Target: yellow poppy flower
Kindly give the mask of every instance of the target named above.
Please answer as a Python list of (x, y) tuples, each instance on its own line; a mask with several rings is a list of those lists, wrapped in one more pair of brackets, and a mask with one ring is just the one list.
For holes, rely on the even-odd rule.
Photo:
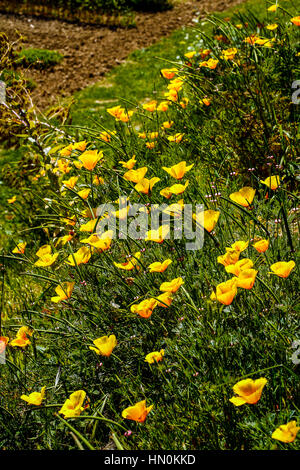
[(146, 142), (146, 144), (145, 144), (148, 149), (152, 149), (156, 146), (156, 142)]
[(119, 105), (112, 108), (107, 109), (106, 111), (116, 119), (117, 121), (128, 122), (133, 114), (133, 111), (128, 111), (128, 112)]
[(63, 159), (59, 159), (57, 162), (57, 170), (61, 172), (66, 174), (70, 172), (72, 168), (71, 169), (70, 162), (70, 161)]
[(165, 308), (168, 308), (171, 304), (173, 300), (172, 293), (170, 292), (165, 292), (156, 297), (157, 305), (157, 306)]
[(84, 401), (86, 397), (86, 392), (82, 390), (78, 390), (71, 394), (67, 400), (65, 402), (62, 407), (59, 411), (59, 413), (64, 415), (64, 418), (73, 418), (79, 416), (84, 409), (83, 405), (82, 407)]
[[(243, 252), (246, 248), (247, 250), (248, 244), (249, 246), (249, 241), (236, 241), (231, 245), (231, 249), (235, 250), (236, 251)], [(226, 250), (231, 250), (227, 248)]]
[(96, 347), (91, 347), (90, 345), (89, 349), (94, 351), (99, 355), (109, 357), (117, 344), (116, 336), (115, 335), (111, 335), (109, 336), (105, 336), (95, 339), (93, 342)]
[(264, 253), (269, 247), (270, 240), (262, 239), (256, 242), (252, 245), (259, 253)]
[(81, 154), (79, 158), (83, 165), (87, 170), (93, 170), (97, 164), (103, 157), (103, 153), (102, 151), (92, 150), (88, 150)]
[(233, 390), (238, 396), (232, 397), (229, 401), (233, 403), (236, 406), (240, 406), (247, 403), (250, 404), (255, 404), (259, 401), (261, 397), (262, 391), (267, 382), (267, 378), (260, 378), (256, 380), (253, 380), (249, 378), (248, 379), (242, 380), (233, 386)]
[(208, 56), (211, 52), (211, 50), (209, 49), (202, 49), (199, 51), (201, 59), (203, 59)]
[(78, 177), (72, 176), (74, 177), (70, 177), (69, 180), (64, 180), (62, 181), (65, 186), (70, 189), (73, 189), (75, 186), (79, 178), (80, 177)]
[(184, 185), (180, 184), (175, 184), (170, 187), (164, 188), (164, 189), (160, 191), (160, 194), (168, 199), (173, 195), (179, 195), (183, 193), (186, 189), (189, 184), (189, 180), (188, 179)]
[(20, 242), (22, 243), (18, 243), (16, 247), (12, 250), (12, 253), (20, 254), (24, 254), (27, 243), (25, 242)]
[(140, 252), (136, 252), (133, 257), (132, 257), (127, 261), (123, 263), (118, 263), (114, 262), (114, 265), (118, 268), (120, 269), (129, 271), (135, 269), (135, 268), (139, 269), (138, 263), (138, 259), (140, 259), (141, 255), (141, 253)]
[(139, 422), (144, 422), (147, 416), (152, 409), (153, 405), (146, 407), (146, 400), (144, 400), (137, 403), (133, 406), (131, 406), (122, 411), (122, 417), (127, 419), (132, 420)]
[(153, 187), (156, 183), (160, 181), (160, 178), (156, 177), (154, 177), (150, 179), (144, 178), (138, 182), (135, 186), (136, 191), (137, 191), (144, 194), (148, 194), (152, 191)]
[(276, 39), (270, 39), (272, 40), (268, 39), (262, 38), (258, 38), (255, 40), (255, 44), (260, 45), (266, 47), (273, 47), (274, 43), (274, 40)]
[(179, 69), (173, 68), (169, 68), (171, 69), (163, 69), (160, 71), (162, 76), (167, 79), (173, 79), (175, 75), (178, 70)]
[(184, 97), (180, 103), (179, 103), (182, 108), (185, 109), (187, 106), (189, 102), (189, 99), (186, 97)]
[(258, 38), (259, 40), (258, 36), (257, 36), (254, 34), (253, 34), (250, 36), (245, 38), (244, 41), (245, 42), (251, 45), (254, 45), (256, 42)]
[(59, 254), (60, 253), (57, 253), (53, 254), (46, 254), (40, 257), (39, 260), (34, 263), (35, 266), (42, 267), (47, 267), (52, 265), (56, 260)]
[(151, 140), (156, 139), (158, 138), (159, 134), (158, 132), (152, 132), (148, 134), (148, 138)]
[(300, 26), (300, 16), (297, 16), (292, 18), (291, 19), (290, 21), (295, 25), (298, 26)]
[(168, 199), (170, 199), (173, 194), (173, 193), (169, 191), (169, 188), (165, 188), (160, 191), (160, 195), (162, 195), (164, 197)]
[(83, 232), (93, 232), (95, 230), (98, 219), (95, 218), (86, 223), (81, 225), (79, 230)]
[(80, 196), (83, 199), (87, 199), (91, 191), (91, 189), (90, 188), (86, 188), (82, 190), (77, 193), (79, 197)]
[(267, 10), (271, 12), (276, 12), (279, 6), (278, 4), (274, 4), (270, 6), (270, 8), (269, 6)]
[(280, 178), (278, 175), (274, 175), (269, 177), (268, 177), (264, 180), (260, 180), (260, 182), (264, 184), (270, 188), (270, 189), (275, 190), (277, 189), (280, 184)]
[(148, 267), (149, 271), (152, 272), (160, 272), (160, 273), (164, 272), (167, 268), (172, 262), (172, 260), (170, 259), (168, 259), (162, 262), (157, 262), (151, 263)]
[(182, 214), (182, 212), (184, 208), (184, 205), (183, 198), (176, 203), (171, 204), (165, 209), (162, 212), (170, 215), (175, 218), (180, 218)]
[(83, 164), (78, 160), (73, 160), (73, 163), (76, 168), (80, 170), (83, 166)]
[(17, 197), (16, 195), (11, 198), (7, 199), (7, 202), (10, 204), (12, 204), (16, 201)]
[(153, 112), (155, 111), (157, 106), (157, 101), (155, 100), (153, 100), (151, 101), (142, 105), (143, 109), (147, 110), (145, 111)]
[(40, 257), (39, 258), (45, 255), (50, 254), (51, 254), (52, 250), (51, 246), (47, 244), (42, 246), (41, 246), (37, 252), (36, 251), (36, 256)]
[(145, 362), (147, 362), (150, 364), (156, 363), (162, 361), (164, 356), (164, 350), (162, 349), (159, 351), (155, 351), (146, 355), (145, 360)]
[(132, 158), (127, 161), (119, 161), (119, 162), (123, 167), (129, 169), (127, 170), (131, 170), (134, 166), (136, 162), (135, 154)]
[(28, 395), (21, 395), (20, 399), (24, 400), (25, 401), (29, 404), (39, 406), (41, 405), (43, 400), (45, 396), (45, 392), (46, 388), (45, 386), (41, 388), (41, 392), (34, 392), (27, 396)]
[(170, 229), (168, 225), (162, 225), (157, 229), (148, 231), (146, 235), (145, 241), (153, 241), (158, 243), (162, 243), (166, 238), (169, 234)]
[(63, 218), (62, 220), (65, 224), (73, 226), (76, 224), (76, 216), (74, 216), (67, 218)]
[(148, 169), (147, 167), (143, 167), (135, 170), (132, 169), (126, 172), (123, 176), (124, 179), (126, 180), (137, 184), (138, 183), (144, 178), (146, 173), (147, 173)]
[(242, 188), (238, 191), (231, 194), (229, 195), (230, 199), (238, 204), (242, 205), (244, 207), (249, 207), (251, 204), (254, 198), (256, 190), (251, 187), (245, 187)]
[(242, 271), (250, 269), (253, 267), (253, 263), (251, 259), (245, 258), (238, 261), (234, 264), (232, 264), (225, 266), (225, 269), (227, 273), (230, 273), (236, 275), (234, 276), (239, 276)]
[(218, 211), (210, 210), (206, 210), (202, 212), (204, 213), (197, 214), (193, 214), (193, 218), (196, 222), (197, 223), (201, 225), (203, 222), (205, 230), (209, 231), (210, 232), (214, 229), (216, 224), (217, 224), (220, 214), (220, 212)]
[(276, 24), (271, 24), (266, 26), (266, 30), (267, 29), (272, 31), (278, 28), (278, 24), (274, 23)]
[(9, 344), (14, 347), (16, 346), (19, 347), (23, 348), (32, 343), (30, 341), (28, 337), (28, 336), (32, 336), (33, 332), (33, 331), (28, 328), (27, 326), (22, 326), (18, 331), (16, 335), (16, 338), (12, 340)]
[(160, 287), (160, 291), (165, 292), (175, 293), (180, 287), (180, 286), (184, 284), (183, 278), (179, 277), (177, 278), (176, 278), (171, 281), (162, 283)]
[(80, 152), (84, 152), (86, 148), (87, 144), (87, 141), (86, 140), (82, 140), (79, 142), (75, 142), (75, 144), (73, 144), (73, 150), (80, 150)]
[(210, 106), (211, 102), (211, 100), (207, 98), (203, 98), (205, 99), (200, 100), (200, 104), (202, 102), (204, 105), (209, 106)]
[(88, 207), (82, 211), (81, 214), (82, 216), (86, 218), (93, 219), (97, 217), (97, 214), (98, 208), (92, 208)]
[(181, 162), (169, 168), (163, 166), (162, 169), (164, 170), (173, 177), (178, 180), (182, 179), (187, 172), (190, 171), (194, 164), (187, 166), (185, 161), (181, 161)]
[[(184, 134), (182, 133), (177, 133), (174, 135), (168, 136), (167, 139), (171, 142), (180, 143), (182, 141)], [(193, 164), (192, 165), (193, 167)]]
[(168, 101), (162, 101), (162, 103), (161, 101), (157, 107), (157, 111), (162, 112), (166, 112), (168, 109), (169, 105)]
[(80, 241), (82, 243), (86, 243), (97, 249), (97, 250), (104, 251), (110, 248), (112, 240), (113, 235), (113, 231), (111, 230), (107, 230), (109, 231), (104, 232), (100, 235), (96, 233), (87, 238)]
[(175, 121), (166, 121), (162, 123), (162, 128), (165, 129), (169, 129), (173, 126), (174, 122)]
[(114, 132), (109, 133), (105, 131), (104, 131), (100, 133), (99, 138), (104, 141), (106, 142), (110, 142), (111, 140), (112, 135), (116, 133)]
[(250, 290), (253, 286), (255, 282), (256, 276), (258, 272), (257, 270), (251, 269), (243, 269), (239, 274), (237, 278), (237, 285), (238, 287)]
[(120, 210), (114, 211), (111, 212), (111, 215), (121, 220), (125, 220), (126, 219), (129, 212), (130, 206), (129, 208), (129, 205)]
[[(81, 264), (86, 264), (89, 260), (91, 256), (91, 251), (89, 247), (81, 247), (76, 253), (70, 254), (66, 262), (68, 264), (71, 266), (77, 266)], [(74, 260), (75, 257), (75, 262)]]
[(169, 90), (168, 92), (164, 93), (164, 96), (169, 100), (173, 102), (179, 101), (178, 100), (178, 94), (177, 90), (173, 89)]
[(271, 267), (270, 266), (272, 272), (269, 273), (274, 274), (282, 278), (287, 278), (295, 266), (295, 262), (293, 261), (285, 262), (283, 261), (272, 264)]
[(148, 318), (152, 315), (153, 311), (157, 304), (156, 300), (152, 298), (148, 299), (146, 299), (137, 304), (132, 305), (130, 309), (132, 313), (135, 313), (144, 318)]
[(103, 178), (96, 175), (94, 175), (93, 182), (93, 184), (97, 186), (101, 184), (104, 184), (104, 180)]
[(223, 55), (220, 57), (227, 61), (228, 60), (233, 60), (238, 51), (236, 48), (230, 48), (226, 50), (222, 50)]
[(63, 246), (68, 242), (71, 241), (73, 237), (73, 235), (69, 234), (58, 238), (56, 243), (55, 246), (58, 246), (60, 242)]
[(189, 59), (192, 59), (197, 52), (195, 51), (190, 51), (192, 52), (185, 53), (184, 56)]
[(297, 427), (297, 423), (296, 420), (293, 420), (284, 425), (279, 426), (272, 434), (272, 438), (280, 441), (286, 443), (290, 443), (294, 441), (300, 428), (300, 427)]
[(233, 264), (234, 264), (239, 260), (240, 252), (236, 250), (229, 248), (227, 248), (227, 250), (225, 254), (217, 257), (217, 262), (221, 264), (226, 267), (227, 266)]
[(183, 79), (179, 78), (175, 78), (168, 84), (167, 88), (170, 90), (173, 90), (180, 91), (184, 82)]
[(69, 144), (69, 145), (65, 147), (59, 152), (61, 156), (67, 157), (71, 155), (73, 148), (73, 144)]
[(205, 67), (210, 69), (213, 70), (215, 69), (219, 61), (219, 60), (211, 58), (207, 61), (202, 62), (198, 65), (201, 67)]
[(216, 292), (214, 292), (210, 295), (211, 300), (217, 300), (224, 305), (230, 305), (232, 302), (237, 292), (237, 278), (234, 278), (219, 284), (216, 287)]
[(55, 291), (57, 294), (57, 296), (51, 298), (51, 301), (55, 303), (58, 303), (71, 297), (75, 282), (67, 282), (65, 283), (57, 286), (55, 290)]

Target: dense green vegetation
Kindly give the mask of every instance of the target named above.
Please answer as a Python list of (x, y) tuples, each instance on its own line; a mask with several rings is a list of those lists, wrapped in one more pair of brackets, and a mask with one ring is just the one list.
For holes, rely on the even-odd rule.
[(114, 10), (140, 9), (143, 10), (147, 9), (160, 10), (170, 7), (169, 0), (45, 0), (42, 2), (39, 0), (26, 0), (18, 2), (21, 7), (22, 3), (27, 5), (34, 5), (53, 8), (70, 10), (68, 11), (73, 12), (79, 10), (83, 11), (85, 10), (94, 11), (101, 10), (110, 12)]
[[(6, 346), (6, 364), (1, 366), (0, 425), (5, 431), (0, 436), (0, 449), (102, 449), (111, 441), (119, 449), (173, 449), (232, 450), (299, 449), (299, 363), (295, 343), (299, 338), (299, 258), (297, 250), (299, 229), (296, 152), (299, 135), (299, 106), (292, 101), (292, 84), (299, 75), (298, 16), (300, 1), (283, 2), (273, 14), (257, 0), (199, 23), (194, 30), (186, 29), (148, 49), (132, 54), (127, 63), (111, 72), (103, 82), (79, 93), (70, 116), (41, 123), (33, 111), (26, 111), (18, 157), (13, 149), (6, 160), (24, 158), (32, 164), (19, 165), (23, 175), (5, 200), (6, 234), (5, 249), (1, 251), (3, 315), (0, 335)], [(170, 233), (144, 233), (122, 239), (125, 217), (133, 223), (132, 206), (139, 203), (141, 214), (153, 214), (153, 204), (174, 204), (165, 210), (171, 214)], [(196, 214), (196, 204), (203, 204), (201, 214), (194, 218), (193, 229), (200, 226), (204, 229), (204, 247), (189, 251), (187, 233), (176, 239), (176, 222), (189, 203)], [(113, 204), (118, 237), (106, 232), (100, 239), (101, 214), (95, 210), (105, 203)], [(148, 408), (133, 412), (130, 407), (145, 400)], [(122, 211), (117, 202), (126, 195), (126, 206)], [(155, 352), (158, 360), (151, 363), (148, 355)], [(156, 272), (149, 266), (156, 261), (159, 265)], [(165, 271), (159, 264), (168, 261)]]
[(135, 25), (134, 20), (134, 11), (163, 11), (172, 7), (170, 0), (20, 0), (0, 0), (0, 11), (10, 13), (17, 13), (63, 19), (69, 21), (76, 21), (110, 25), (111, 26), (118, 26), (131, 27)]
[(41, 49), (30, 48), (26, 49), (23, 49), (17, 53), (16, 65), (21, 65), (25, 67), (33, 66), (35, 68), (40, 68), (42, 69), (51, 67), (61, 62), (63, 58), (63, 55), (56, 51)]

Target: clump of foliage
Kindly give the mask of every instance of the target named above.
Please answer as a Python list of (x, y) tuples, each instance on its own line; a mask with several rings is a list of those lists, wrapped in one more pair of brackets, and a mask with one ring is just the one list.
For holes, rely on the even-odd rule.
[(12, 142), (16, 134), (20, 133), (24, 125), (24, 114), (26, 110), (30, 108), (31, 104), (29, 89), (34, 88), (34, 83), (29, 81), (22, 75), (15, 72), (15, 58), (14, 47), (8, 40), (5, 34), (1, 32), (0, 37), (0, 78), (2, 86), (1, 91), (0, 116), (0, 137), (1, 141)]
[[(201, 44), (192, 44), (180, 60), (161, 68), (164, 91), (143, 103), (122, 103), (107, 109), (112, 124), (103, 127), (100, 120), (95, 128), (66, 126), (62, 129), (50, 127), (39, 139), (40, 169), (34, 180), (46, 189), (40, 200), (39, 228), (45, 233), (42, 244), (34, 229), (11, 235), (9, 249), (2, 252), (4, 311), (1, 333), (7, 364), (0, 368), (2, 383), (0, 422), (4, 422), (0, 443), (5, 449), (75, 449), (103, 449), (111, 440), (120, 449), (177, 449), (226, 450), (299, 449), (298, 356), (299, 309), (297, 304), (299, 259), (296, 251), (299, 223), (294, 160), (296, 149), (295, 110), (290, 104), (290, 90), (281, 77), (282, 69), (293, 80), (296, 50), (297, 18), (280, 8), (265, 26), (248, 13), (222, 23), (212, 16), (213, 36), (201, 38)], [(186, 232), (178, 237), (178, 220), (192, 204), (192, 228), (202, 227), (205, 244), (190, 251)], [(156, 203), (169, 218), (159, 218), (157, 231), (141, 231), (142, 221), (153, 215)], [(18, 193), (6, 203), (12, 207), (23, 205)], [(131, 222), (139, 234), (123, 237)], [(270, 70), (277, 87), (268, 82)], [(50, 183), (53, 176), (58, 183), (56, 187)], [(137, 222), (136, 203), (141, 217)], [(195, 205), (202, 204), (199, 214)]]
[(135, 9), (145, 10), (149, 9), (154, 11), (163, 10), (171, 6), (169, 0), (44, 0), (42, 3), (40, 0), (29, 0), (18, 2), (20, 8), (23, 2), (26, 6), (35, 5), (40, 6), (43, 2), (43, 7), (48, 7), (60, 9), (61, 8), (74, 12), (78, 10), (84, 11), (87, 10), (96, 12), (100, 10), (107, 11)]
[[(18, 229), (25, 228), (32, 224), (32, 216), (39, 214), (40, 202), (37, 197), (45, 192), (44, 182), (36, 184), (41, 167), (40, 160), (42, 155), (43, 163), (48, 159), (43, 147), (43, 135), (58, 124), (63, 124), (68, 121), (69, 109), (73, 100), (68, 100), (48, 110), (43, 122), (38, 114), (31, 100), (30, 92), (36, 86), (34, 81), (25, 77), (20, 69), (18, 49), (20, 40), (12, 44), (4, 34), (0, 34), (0, 74), (1, 88), (0, 117), (0, 140), (4, 149), (0, 156), (1, 161), (0, 176), (1, 185), (0, 190), (0, 201), (3, 208), (2, 215), (8, 225)], [(4, 207), (7, 198), (13, 197), (15, 191), (18, 191), (22, 199), (22, 203), (18, 209), (14, 205), (14, 209), (11, 214)], [(50, 185), (55, 187), (57, 183), (54, 175), (50, 175)], [(47, 63), (53, 62), (52, 54), (46, 54)], [(38, 56), (42, 58), (41, 54), (29, 54), (32, 60)], [(1, 234), (4, 235), (4, 227)]]
[(132, 16), (132, 12), (137, 11), (162, 11), (172, 7), (170, 0), (52, 0), (26, 0), (22, 1), (10, 0), (3, 0), (0, 4), (1, 11), (28, 14), (32, 14), (41, 16), (58, 18), (70, 21), (84, 21), (92, 23), (99, 23), (111, 26), (134, 26), (134, 20)]
[(24, 67), (28, 67), (33, 66), (31, 67), (42, 69), (52, 67), (57, 64), (61, 62), (63, 58), (62, 54), (56, 51), (44, 49), (27, 48), (29, 49), (23, 49), (17, 53), (17, 59), (16, 64)]

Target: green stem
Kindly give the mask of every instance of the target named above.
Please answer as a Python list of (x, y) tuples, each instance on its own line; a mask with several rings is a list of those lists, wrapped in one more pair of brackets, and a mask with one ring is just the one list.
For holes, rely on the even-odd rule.
[(83, 443), (87, 446), (89, 450), (96, 450), (82, 434), (80, 433), (71, 425), (57, 414), (54, 415), (69, 428), (78, 438), (82, 440)]

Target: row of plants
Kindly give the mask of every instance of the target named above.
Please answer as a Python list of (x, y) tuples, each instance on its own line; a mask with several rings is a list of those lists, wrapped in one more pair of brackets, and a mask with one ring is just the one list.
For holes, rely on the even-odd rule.
[(132, 27), (135, 26), (133, 11), (162, 11), (172, 7), (170, 0), (56, 0), (52, 1), (48, 0), (0, 0), (0, 12), (17, 14), (36, 15), (44, 17), (61, 19), (69, 21), (76, 21), (100, 24), (110, 26)]

